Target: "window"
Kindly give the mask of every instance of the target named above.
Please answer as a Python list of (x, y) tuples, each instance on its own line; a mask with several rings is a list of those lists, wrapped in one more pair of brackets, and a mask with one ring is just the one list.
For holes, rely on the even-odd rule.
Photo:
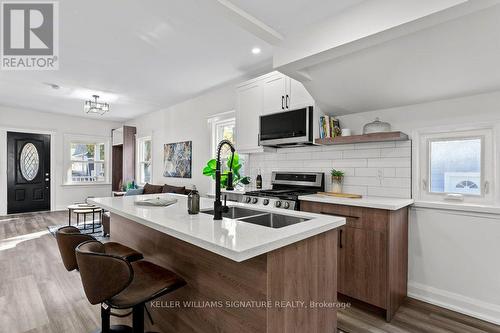
[(152, 179), (152, 141), (151, 137), (144, 137), (138, 139), (137, 144), (137, 178), (138, 176), (137, 182), (139, 185), (143, 185), (146, 183), (151, 183)]
[(493, 199), (491, 184), (493, 176), (493, 162), (494, 156), (492, 141), (493, 134), (491, 129), (435, 133), (422, 135), (420, 141), (420, 157), (422, 161), (420, 167), (421, 184), (420, 189), (420, 199), (427, 201), (434, 201), (451, 200), (469, 203), (492, 203)]
[[(216, 158), (217, 148), (218, 145), (221, 140), (226, 139), (236, 145), (236, 123), (234, 110), (230, 112), (223, 113), (209, 119), (209, 123), (211, 127), (212, 137), (212, 158)], [(227, 170), (227, 161), (230, 156), (230, 149), (226, 144), (221, 151), (221, 161), (222, 171)], [(245, 170), (244, 161), (246, 156), (239, 154), (240, 158), (240, 163), (244, 164), (240, 170), (240, 174), (245, 175)], [(212, 191), (215, 191), (215, 184), (216, 183), (212, 182)]]
[(106, 180), (105, 155), (105, 143), (91, 143), (71, 142), (70, 146), (71, 166), (71, 183), (105, 182)]
[(66, 171), (64, 182), (67, 185), (104, 184), (109, 183), (110, 169), (109, 149), (110, 145), (110, 137), (97, 137), (82, 135), (72, 135), (66, 134), (64, 137), (64, 167)]
[[(217, 146), (219, 142), (225, 139), (230, 141), (231, 143), (235, 144), (235, 118), (231, 118), (226, 120), (220, 121), (215, 123), (215, 134), (214, 132), (215, 141), (213, 144), (214, 149), (213, 153), (216, 154)], [(223, 170), (227, 165), (226, 164), (227, 159), (230, 157), (231, 153), (230, 148), (226, 145), (222, 148), (221, 155), (222, 166)]]

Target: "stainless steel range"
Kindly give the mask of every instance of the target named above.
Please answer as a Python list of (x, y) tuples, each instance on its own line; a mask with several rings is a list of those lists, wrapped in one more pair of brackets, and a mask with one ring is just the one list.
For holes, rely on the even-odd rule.
[(242, 198), (242, 202), (264, 207), (267, 206), (291, 210), (299, 210), (299, 202), (298, 197), (302, 195), (313, 194), (319, 192), (324, 191), (324, 173), (302, 172), (272, 172), (272, 189), (266, 190), (261, 190), (246, 192)]

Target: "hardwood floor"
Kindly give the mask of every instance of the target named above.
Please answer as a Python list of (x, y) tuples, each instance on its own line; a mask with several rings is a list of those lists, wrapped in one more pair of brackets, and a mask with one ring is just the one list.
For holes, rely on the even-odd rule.
[[(99, 305), (93, 306), (88, 303), (83, 291), (78, 272), (67, 272), (61, 261), (55, 240), (47, 231), (47, 226), (65, 223), (67, 219), (67, 212), (54, 212), (0, 217), (0, 333), (85, 333), (95, 331), (100, 325)], [(469, 317), (411, 299), (406, 301), (396, 314), (391, 323), (386, 323), (382, 318), (354, 308), (339, 311), (338, 319), (339, 327), (346, 332), (353, 333), (415, 333), (419, 332), (454, 333), (500, 333), (500, 327)], [(120, 319), (112, 318), (112, 323), (128, 323), (130, 318)], [(146, 318), (146, 328), (155, 330), (149, 324)]]

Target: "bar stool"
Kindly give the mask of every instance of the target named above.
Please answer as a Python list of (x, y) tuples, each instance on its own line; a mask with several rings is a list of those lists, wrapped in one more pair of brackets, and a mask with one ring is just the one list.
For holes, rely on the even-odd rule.
[[(56, 232), (56, 238), (58, 246), (64, 266), (69, 272), (78, 268), (75, 252), (77, 246), (82, 243), (88, 241), (93, 241), (97, 240), (93, 236), (86, 234), (82, 234), (79, 229), (73, 226), (66, 226), (59, 228)], [(108, 242), (103, 244), (107, 253), (123, 258), (123, 259), (131, 262), (142, 259), (143, 255), (135, 250), (116, 242)]]
[[(88, 241), (79, 245), (76, 250), (76, 256), (82, 282), (86, 296), (91, 304), (101, 303), (101, 332), (123, 332), (144, 333), (144, 311), (145, 303), (172, 292), (186, 284), (183, 279), (171, 271), (147, 261), (143, 260), (129, 262), (120, 257), (107, 253), (104, 244), (98, 241)], [(110, 326), (110, 319), (111, 309), (132, 309), (133, 317), (133, 327), (122, 325)]]

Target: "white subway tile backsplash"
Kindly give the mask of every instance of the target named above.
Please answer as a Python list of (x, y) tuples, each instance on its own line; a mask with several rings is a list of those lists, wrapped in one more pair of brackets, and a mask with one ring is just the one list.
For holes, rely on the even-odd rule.
[(340, 151), (351, 150), (355, 148), (355, 145), (353, 144), (348, 144), (344, 145), (329, 145), (321, 146), (321, 150), (324, 151)]
[(305, 165), (307, 165), (309, 167), (315, 167), (320, 168), (325, 167), (333, 168), (333, 164), (332, 160), (307, 160), (306, 162), (305, 160)]
[(352, 177), (346, 176), (344, 179), (344, 184), (347, 185), (368, 186), (380, 186), (381, 180), (376, 177)]
[(333, 161), (332, 165), (334, 168), (353, 167), (366, 167), (367, 165), (367, 160), (365, 159), (340, 159), (342, 160), (337, 160)]
[(410, 140), (401, 142), (387, 142), (326, 146), (305, 147), (278, 149), (275, 153), (251, 154), (246, 163), (250, 174), (254, 180), (260, 168), (264, 184), (269, 188), (272, 171), (325, 172), (325, 186), (327, 191), (331, 191), (331, 179), (330, 172), (332, 168), (344, 171), (345, 175), (343, 192), (365, 195), (407, 198), (411, 198), (411, 149)]
[(380, 156), (380, 149), (359, 149), (357, 150), (350, 150), (344, 151), (342, 156), (346, 159), (357, 158), (379, 158)]
[[(362, 195), (364, 196), (368, 195), (368, 191), (366, 186), (352, 186), (347, 185), (343, 186), (343, 192), (345, 193)], [(332, 188), (328, 189), (331, 190), (331, 189)]]
[(407, 188), (410, 188), (411, 184), (411, 180), (408, 178), (391, 178), (387, 177), (389, 178), (383, 178), (381, 186), (388, 187)]
[(289, 160), (307, 160), (311, 159), (312, 152), (295, 152), (293, 153), (287, 153), (286, 155), (286, 159)]
[(411, 165), (411, 159), (408, 157), (404, 158), (386, 158), (372, 159), (368, 159), (367, 163), (368, 167), (410, 167)]
[(404, 177), (411, 178), (411, 168), (396, 168), (395, 171), (395, 177)]
[(402, 147), (398, 148), (385, 148), (381, 149), (381, 153), (380, 156), (383, 157), (410, 157), (411, 155), (411, 151), (410, 147)]
[(312, 159), (328, 159), (332, 160), (341, 159), (342, 157), (342, 151), (319, 151), (317, 152), (313, 152), (311, 156)]
[(409, 140), (405, 141), (399, 141), (395, 142), (395, 146), (398, 147), (411, 147), (411, 141)]
[(395, 197), (393, 198), (411, 198), (411, 189), (396, 188), (382, 187), (368, 187), (367, 195), (370, 196)]
[(366, 177), (378, 177), (379, 173), (380, 168), (368, 168), (365, 167), (361, 168), (355, 168), (355, 176)]

